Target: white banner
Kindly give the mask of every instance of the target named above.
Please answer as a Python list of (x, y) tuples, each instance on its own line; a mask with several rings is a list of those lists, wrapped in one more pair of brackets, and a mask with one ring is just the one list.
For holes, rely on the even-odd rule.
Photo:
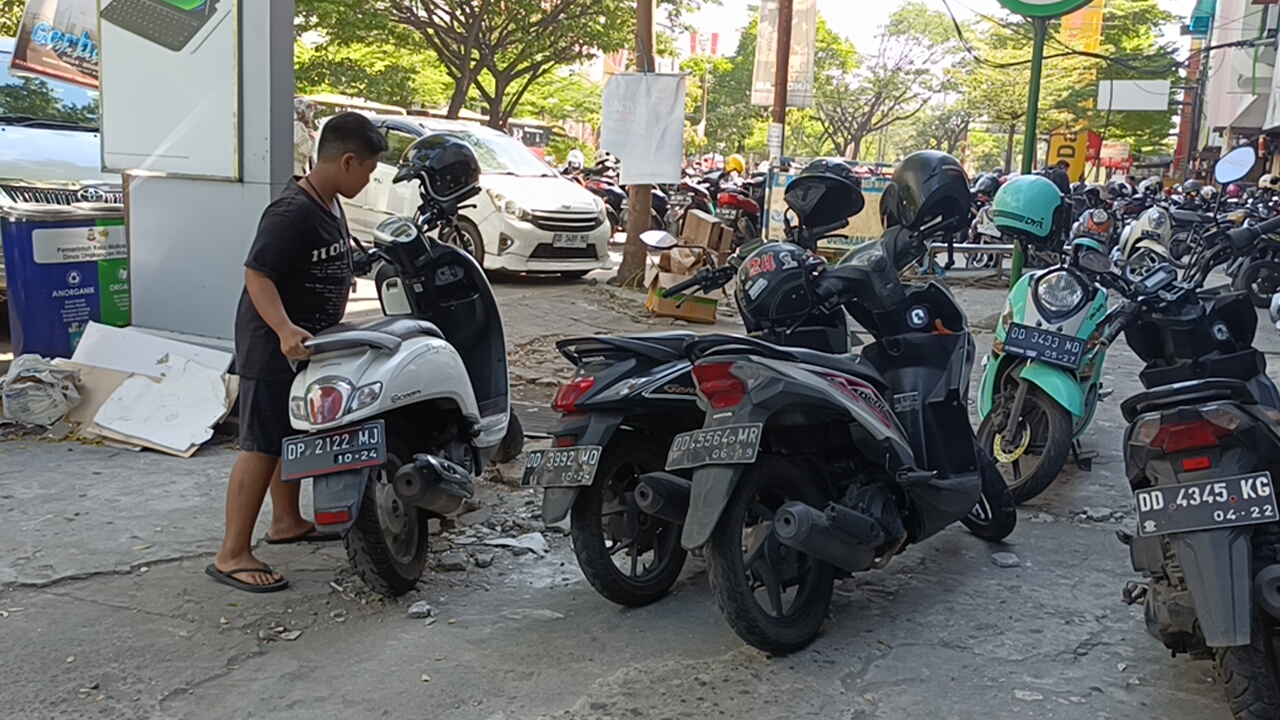
[(681, 75), (624, 73), (610, 76), (603, 93), (600, 148), (617, 156), (621, 164), (619, 181), (623, 184), (662, 184), (680, 182), (682, 170), (686, 93), (685, 77)]
[(112, 172), (140, 171), (200, 178), (239, 180), (240, 174), (238, 108), (239, 98), (237, 0), (101, 0), (101, 63), (103, 166)]
[[(816, 42), (817, 12), (816, 0), (794, 0), (791, 41), (788, 70), (787, 107), (810, 108), (814, 103), (814, 58)], [(751, 104), (757, 106), (772, 106), (773, 102), (776, 65), (778, 0), (761, 0), (751, 94)]]

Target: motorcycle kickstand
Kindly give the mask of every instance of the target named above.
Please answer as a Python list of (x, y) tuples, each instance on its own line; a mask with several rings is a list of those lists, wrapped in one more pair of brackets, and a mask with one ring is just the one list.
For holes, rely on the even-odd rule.
[(1091, 472), (1092, 468), (1092, 460), (1098, 456), (1098, 451), (1084, 451), (1081, 446), (1079, 440), (1073, 440), (1071, 448), (1074, 464), (1081, 470), (1085, 472)]

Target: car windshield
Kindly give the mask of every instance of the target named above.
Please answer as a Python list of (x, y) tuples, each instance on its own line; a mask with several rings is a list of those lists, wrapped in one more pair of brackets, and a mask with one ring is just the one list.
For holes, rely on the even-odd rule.
[(99, 124), (99, 108), (98, 93), (60, 81), (29, 76), (16, 76), (8, 73), (13, 53), (4, 49), (0, 54), (0, 124), (48, 125), (55, 124), (71, 127), (82, 126), (96, 130)]
[(527, 177), (550, 176), (556, 175), (549, 167), (517, 140), (504, 135), (477, 134), (466, 130), (451, 129), (447, 131), (457, 136), (473, 148), (478, 158), (483, 174), (501, 174)]

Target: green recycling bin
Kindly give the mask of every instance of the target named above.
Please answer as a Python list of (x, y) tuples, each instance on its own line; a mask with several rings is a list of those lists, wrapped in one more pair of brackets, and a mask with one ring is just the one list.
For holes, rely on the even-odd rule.
[(0, 276), (5, 282), (14, 355), (37, 354), (46, 357), (70, 357), (89, 322), (126, 327), (131, 320), (128, 251), (122, 206), (101, 204), (54, 205), (22, 204), (6, 208), (0, 222), (0, 244), (3, 248), (4, 267)]

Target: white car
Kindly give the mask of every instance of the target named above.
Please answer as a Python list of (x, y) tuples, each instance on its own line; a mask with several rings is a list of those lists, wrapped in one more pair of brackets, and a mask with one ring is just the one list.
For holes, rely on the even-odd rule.
[(481, 166), (481, 194), (460, 209), (459, 245), (472, 254), (486, 270), (526, 273), (559, 273), (578, 277), (609, 265), (608, 242), (611, 234), (603, 201), (581, 186), (560, 176), (520, 142), (502, 132), (474, 123), (408, 116), (377, 115), (370, 118), (387, 136), (389, 147), (365, 190), (344, 204), (351, 230), (359, 238), (371, 238), (375, 227), (391, 215), (413, 215), (420, 203), (418, 183), (392, 184), (397, 166), (409, 146), (423, 135), (440, 132), (457, 136), (475, 150)]

